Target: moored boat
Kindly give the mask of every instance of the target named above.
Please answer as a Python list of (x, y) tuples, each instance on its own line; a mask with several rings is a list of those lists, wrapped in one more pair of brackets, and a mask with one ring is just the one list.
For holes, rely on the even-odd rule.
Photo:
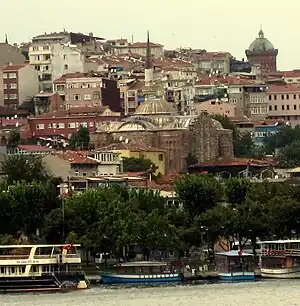
[(276, 240), (272, 241), (261, 241), (261, 251), (260, 264), (261, 276), (267, 278), (279, 278), (283, 279), (300, 278), (300, 240)]
[(0, 292), (7, 292), (62, 291), (66, 291), (83, 289), (87, 289), (89, 283), (85, 276), (84, 272), (79, 271), (75, 272), (70, 271), (71, 266), (77, 266), (81, 263), (81, 259), (76, 249), (81, 245), (60, 244), (58, 245), (0, 245)]
[(139, 262), (130, 262), (117, 264), (116, 267), (117, 273), (109, 274), (100, 273), (101, 280), (105, 284), (116, 284), (121, 283), (134, 284), (159, 283), (176, 282), (178, 283), (183, 281), (183, 277), (181, 273), (175, 270), (174, 267), (165, 262), (147, 261), (143, 261)]
[(214, 254), (218, 257), (217, 262), (218, 273), (220, 280), (225, 281), (234, 282), (251, 281), (255, 281), (255, 273), (252, 267), (252, 262), (253, 254), (243, 252), (241, 251), (233, 250), (231, 251), (218, 253)]

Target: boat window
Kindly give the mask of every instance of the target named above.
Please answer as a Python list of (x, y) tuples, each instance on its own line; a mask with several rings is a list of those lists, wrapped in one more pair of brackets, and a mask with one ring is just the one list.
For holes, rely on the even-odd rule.
[(5, 267), (1, 267), (0, 270), (2, 275), (3, 274), (5, 273)]
[(15, 267), (11, 267), (11, 273), (14, 274), (15, 272)]
[(31, 269), (32, 272), (34, 273), (38, 272), (38, 267), (36, 266), (32, 266)]
[(19, 273), (21, 274), (25, 273), (25, 268), (27, 267), (23, 266), (20, 266), (19, 269)]

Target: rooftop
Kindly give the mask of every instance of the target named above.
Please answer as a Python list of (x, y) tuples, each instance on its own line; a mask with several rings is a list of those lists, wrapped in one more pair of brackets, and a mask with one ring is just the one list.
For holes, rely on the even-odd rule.
[(92, 158), (88, 156), (77, 151), (72, 151), (69, 150), (61, 152), (56, 152), (55, 155), (60, 158), (74, 164), (99, 164), (99, 162)]
[(106, 150), (128, 150), (132, 151), (149, 152), (166, 152), (166, 150), (159, 148), (157, 148), (143, 144), (136, 145), (131, 143), (118, 142), (99, 149), (99, 151)]
[(267, 162), (262, 160), (257, 160), (245, 158), (230, 158), (232, 159), (221, 160), (211, 161), (200, 163), (190, 166), (190, 168), (215, 167), (229, 167), (227, 166), (235, 167), (244, 166), (242, 167), (253, 166), (258, 166), (265, 167), (271, 165)]
[(206, 77), (198, 78), (195, 83), (196, 87), (198, 85), (202, 85), (204, 86), (221, 84), (228, 85), (259, 85), (253, 80), (251, 80), (247, 78), (240, 77), (240, 76), (225, 75), (221, 76), (213, 75)]
[(268, 86), (267, 92), (270, 93), (285, 93), (300, 92), (300, 86), (298, 85), (286, 84), (288, 85), (272, 85)]
[(44, 146), (36, 145), (17, 145), (18, 149), (29, 152), (50, 152), (53, 151), (49, 148)]
[(2, 71), (4, 72), (9, 71), (17, 71), (29, 65), (25, 64), (21, 64), (23, 65), (9, 65), (5, 67), (4, 67)]

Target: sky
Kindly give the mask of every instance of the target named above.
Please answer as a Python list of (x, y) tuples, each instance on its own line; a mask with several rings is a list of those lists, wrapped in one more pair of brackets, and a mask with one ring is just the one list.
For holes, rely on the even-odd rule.
[(279, 49), (278, 62), (278, 69), (285, 70), (300, 68), (299, 56), (300, 52), (300, 20), (299, 16), (300, 0), (273, 1), (269, 0), (232, 0), (228, 1), (220, 0), (201, 1), (197, 0), (147, 0), (53, 0), (49, 1), (29, 0), (1, 0), (0, 17), (0, 42), (2, 34), (3, 42), (6, 32), (10, 43), (30, 41), (33, 36), (47, 32), (58, 32), (63, 30), (86, 33), (93, 32), (95, 36), (99, 36), (108, 39), (133, 37), (134, 41), (145, 41), (147, 30), (150, 31), (151, 41), (163, 44), (167, 50), (179, 47), (188, 47), (204, 49), (208, 51), (227, 51), (239, 59), (245, 57), (245, 50), (257, 36), (261, 26), (267, 38)]

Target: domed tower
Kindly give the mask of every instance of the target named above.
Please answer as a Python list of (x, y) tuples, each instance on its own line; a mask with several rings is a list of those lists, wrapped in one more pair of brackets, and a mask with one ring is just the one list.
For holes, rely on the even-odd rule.
[(256, 38), (245, 52), (247, 57), (249, 61), (252, 66), (259, 66), (261, 71), (261, 72), (272, 71), (276, 71), (277, 69), (277, 61), (278, 49), (275, 49), (272, 43), (266, 38), (265, 39), (264, 33), (261, 28), (258, 34), (258, 38)]

